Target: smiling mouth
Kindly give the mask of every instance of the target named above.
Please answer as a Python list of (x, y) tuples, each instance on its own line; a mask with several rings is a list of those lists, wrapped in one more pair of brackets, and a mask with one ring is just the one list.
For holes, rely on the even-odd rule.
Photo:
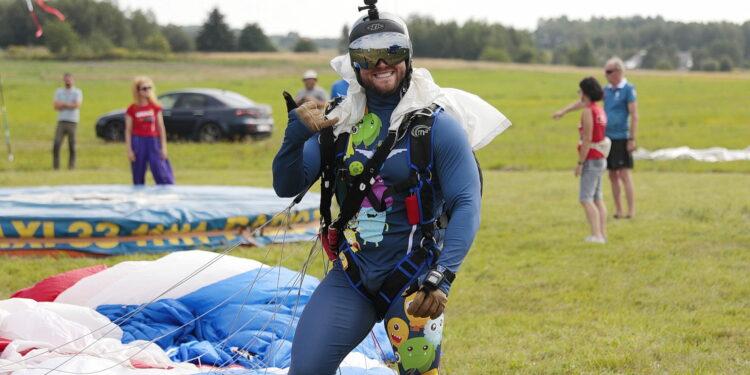
[(402, 338), (398, 336), (391, 334), (391, 340), (397, 344), (399, 344), (402, 340)]
[(392, 71), (387, 71), (389, 72), (378, 73), (374, 74), (375, 78), (386, 78), (391, 76), (396, 72)]

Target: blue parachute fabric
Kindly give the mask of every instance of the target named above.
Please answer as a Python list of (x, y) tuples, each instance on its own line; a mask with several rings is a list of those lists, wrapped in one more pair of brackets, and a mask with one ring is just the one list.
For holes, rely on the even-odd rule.
[[(315, 277), (305, 276), (300, 288), (299, 273), (285, 268), (263, 267), (234, 276), (204, 287), (180, 298), (160, 300), (142, 307), (143, 309), (121, 325), (123, 332), (123, 343), (139, 340), (153, 340), (169, 354), (171, 359), (177, 362), (188, 362), (224, 367), (235, 364), (251, 369), (262, 369), (270, 367), (287, 368), (291, 361), (291, 346), (297, 323), (303, 309), (319, 282)], [(379, 323), (374, 330), (380, 349), (376, 345), (370, 335), (354, 350), (370, 358), (380, 360), (395, 360), (383, 324)], [(96, 310), (115, 321), (140, 307), (135, 305), (101, 305)]]

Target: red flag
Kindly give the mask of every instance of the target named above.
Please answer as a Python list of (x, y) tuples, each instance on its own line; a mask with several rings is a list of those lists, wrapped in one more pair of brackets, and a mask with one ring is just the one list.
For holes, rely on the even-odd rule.
[(65, 20), (65, 16), (58, 10), (57, 9), (45, 4), (46, 0), (36, 0), (37, 5), (45, 11), (56, 16), (60, 21), (64, 21)]
[(43, 30), (39, 22), (34, 10), (31, 0), (26, 0), (27, 6), (33, 21), (36, 27), (35, 37), (38, 38), (42, 36), (43, 34)]
[[(42, 9), (48, 13), (52, 14), (57, 17), (60, 21), (64, 21), (65, 17), (60, 11), (55, 8), (45, 4), (46, 0), (35, 0), (36, 4)], [(43, 35), (43, 30), (39, 22), (36, 14), (33, 7), (31, 0), (26, 0), (27, 6), (33, 21), (36, 27), (35, 37), (38, 38)]]

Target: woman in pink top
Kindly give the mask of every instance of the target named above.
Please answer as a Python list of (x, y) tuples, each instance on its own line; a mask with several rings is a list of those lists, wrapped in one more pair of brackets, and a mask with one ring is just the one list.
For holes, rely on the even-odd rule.
[(591, 230), (591, 234), (584, 242), (606, 243), (606, 229), (607, 211), (603, 202), (602, 183), (602, 176), (606, 168), (606, 157), (608, 153), (608, 140), (605, 136), (607, 119), (605, 111), (596, 103), (603, 98), (603, 91), (597, 80), (592, 77), (586, 77), (579, 84), (581, 101), (585, 106), (583, 110), (579, 127), (580, 138), (578, 146), (578, 162), (574, 172), (576, 177), (580, 176), (580, 183), (579, 200), (585, 212)]
[(162, 108), (156, 97), (154, 83), (147, 77), (136, 77), (133, 83), (133, 91), (134, 103), (126, 110), (125, 123), (125, 141), (127, 154), (130, 161), (134, 185), (144, 185), (146, 169), (150, 167), (156, 184), (174, 184), (174, 178), (171, 166), (168, 159), (166, 133), (163, 118), (161, 112)]

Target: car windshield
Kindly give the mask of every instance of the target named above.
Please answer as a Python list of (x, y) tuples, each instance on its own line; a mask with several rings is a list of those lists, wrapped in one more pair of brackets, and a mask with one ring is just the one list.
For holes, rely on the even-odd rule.
[(223, 91), (219, 98), (226, 104), (233, 107), (244, 107), (255, 106), (254, 102), (246, 97), (236, 93), (228, 91)]

